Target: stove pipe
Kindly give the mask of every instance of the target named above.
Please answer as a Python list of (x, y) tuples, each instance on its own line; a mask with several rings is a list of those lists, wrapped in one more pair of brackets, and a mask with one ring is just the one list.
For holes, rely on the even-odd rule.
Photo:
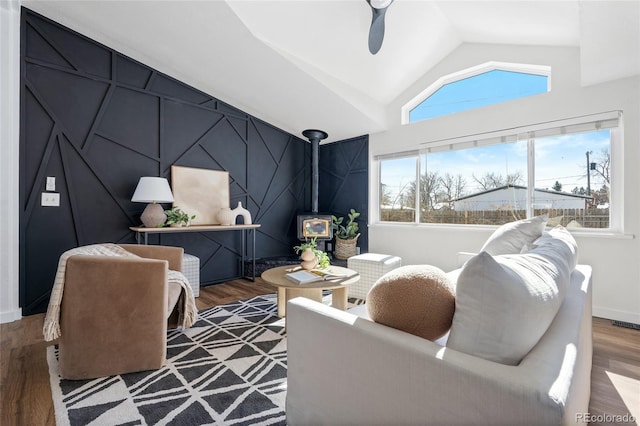
[(303, 136), (309, 139), (311, 143), (312, 153), (312, 188), (311, 186), (312, 206), (311, 210), (314, 214), (318, 213), (318, 205), (319, 173), (319, 153), (318, 153), (320, 141), (328, 137), (327, 133), (321, 130), (311, 129), (307, 129), (302, 132)]

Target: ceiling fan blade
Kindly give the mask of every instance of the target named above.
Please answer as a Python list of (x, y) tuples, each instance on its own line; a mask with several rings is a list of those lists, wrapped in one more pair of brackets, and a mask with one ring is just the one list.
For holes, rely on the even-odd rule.
[(367, 2), (370, 6), (372, 11), (372, 20), (369, 35), (368, 46), (369, 44), (369, 49), (372, 54), (376, 54), (380, 49), (383, 43), (385, 28), (385, 15), (388, 7), (394, 0), (367, 0)]
[(369, 49), (372, 54), (376, 54), (380, 49), (382, 45), (384, 37), (385, 27), (385, 21), (384, 17), (387, 9), (378, 9), (372, 8), (372, 20), (370, 30), (368, 43)]

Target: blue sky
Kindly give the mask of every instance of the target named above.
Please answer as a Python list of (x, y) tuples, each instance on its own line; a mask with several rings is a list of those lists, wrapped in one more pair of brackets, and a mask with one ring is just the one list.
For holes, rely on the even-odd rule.
[(548, 86), (548, 76), (499, 70), (493, 70), (444, 85), (410, 112), (410, 123), (430, 118), (453, 113), (510, 100), (547, 92)]

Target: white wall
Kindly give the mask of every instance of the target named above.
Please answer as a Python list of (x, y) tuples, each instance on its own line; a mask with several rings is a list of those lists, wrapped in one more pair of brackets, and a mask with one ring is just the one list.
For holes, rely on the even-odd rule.
[(22, 318), (19, 306), (19, 164), (19, 42), (20, 9), (17, 1), (2, 1), (0, 5), (0, 62), (2, 67), (0, 74), (0, 165), (0, 216), (0, 323), (9, 322)]
[[(580, 87), (580, 53), (578, 48), (561, 48), (466, 44), (460, 47), (395, 101), (387, 112), (395, 124), (390, 130), (370, 135), (370, 154), (371, 158), (369, 251), (401, 256), (404, 264), (432, 264), (446, 270), (457, 267), (456, 252), (461, 251), (477, 251), (495, 228), (478, 226), (471, 227), (383, 224), (377, 222), (377, 168), (372, 159), (377, 154), (414, 149), (422, 143), (568, 118), (622, 109), (624, 116), (624, 169), (622, 174), (624, 182), (624, 211), (623, 232), (597, 236), (581, 233), (574, 234), (579, 245), (579, 262), (593, 265), (593, 313), (597, 316), (640, 324), (640, 241), (637, 237), (640, 233), (640, 156), (640, 75), (587, 87)], [(489, 61), (547, 65), (552, 67), (551, 92), (544, 94), (403, 126), (400, 123), (400, 107), (442, 75), (471, 67)]]

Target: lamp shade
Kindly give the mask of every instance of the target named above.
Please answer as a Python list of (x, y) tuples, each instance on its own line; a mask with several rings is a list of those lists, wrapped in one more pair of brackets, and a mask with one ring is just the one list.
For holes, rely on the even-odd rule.
[(174, 200), (169, 184), (166, 178), (158, 177), (141, 177), (135, 190), (131, 200), (133, 202), (162, 203), (173, 202)]

